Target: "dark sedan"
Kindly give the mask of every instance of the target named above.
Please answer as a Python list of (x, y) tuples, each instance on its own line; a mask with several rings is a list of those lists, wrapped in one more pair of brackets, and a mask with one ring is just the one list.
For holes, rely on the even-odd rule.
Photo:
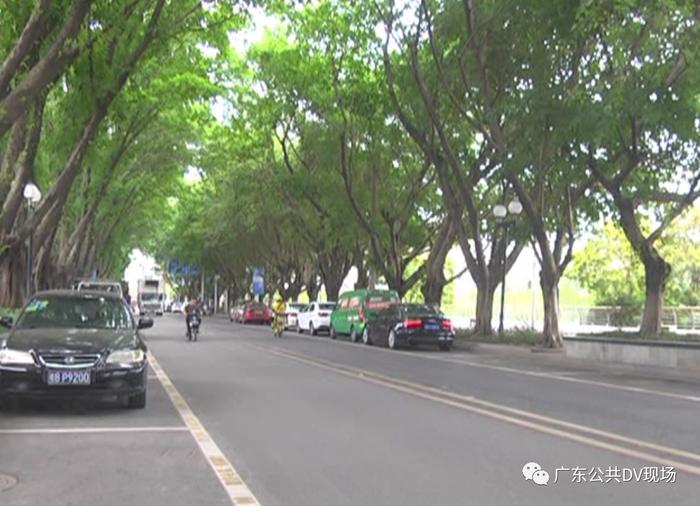
[(403, 345), (412, 346), (424, 344), (436, 345), (445, 352), (451, 348), (454, 338), (454, 331), (450, 320), (446, 318), (437, 310), (427, 305), (419, 304), (396, 304), (375, 314), (366, 325), (362, 336), (364, 344), (383, 344), (394, 350)]
[(95, 396), (116, 398), (126, 403), (130, 408), (141, 409), (146, 406), (147, 349), (139, 334), (139, 329), (152, 327), (152, 319), (143, 318), (136, 322), (123, 299), (116, 294), (84, 291), (51, 291), (37, 294), (30, 299), (14, 324), (10, 318), (0, 318), (1, 324), (11, 329), (0, 348), (0, 398), (23, 397)]

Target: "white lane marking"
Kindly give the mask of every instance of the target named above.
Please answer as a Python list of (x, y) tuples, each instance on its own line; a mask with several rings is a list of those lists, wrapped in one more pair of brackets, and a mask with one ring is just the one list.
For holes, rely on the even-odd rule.
[[(359, 369), (294, 354), (280, 349), (257, 345), (249, 345), (276, 355), (337, 373), (342, 375), (378, 385), (414, 396), (478, 414), (539, 432), (566, 439), (645, 461), (675, 468), (700, 477), (700, 467), (611, 443), (583, 435), (544, 425), (524, 418), (535, 420), (547, 420), (564, 427), (575, 427), (585, 432), (589, 432), (613, 439), (618, 439), (641, 447), (645, 447), (681, 457), (700, 460), (700, 455), (618, 435), (523, 411), (483, 401), (476, 398), (456, 395), (423, 385), (405, 381)], [(501, 413), (496, 410), (521, 414), (523, 418), (518, 418)], [(483, 407), (469, 405), (468, 402), (483, 405)]]
[(170, 399), (210, 465), (227, 493), (234, 506), (261, 506), (258, 501), (230, 462), (193, 412), (160, 365), (152, 352), (150, 358), (150, 363), (153, 370), (168, 394)]
[(33, 435), (48, 434), (52, 435), (61, 434), (99, 434), (122, 433), (160, 432), (189, 432), (188, 428), (183, 426), (179, 427), (150, 427), (98, 427), (76, 428), (42, 428), (20, 429), (0, 429), (0, 435)]
[[(402, 355), (453, 364), (517, 374), (582, 384), (610, 389), (664, 397), (693, 402), (700, 402), (700, 396), (695, 396), (626, 385), (622, 385), (587, 379), (567, 376), (548, 372), (541, 372), (524, 369), (485, 364), (477, 362), (452, 358), (433, 356), (409, 351), (393, 350), (377, 347), (371, 347), (373, 351)], [(347, 346), (369, 351), (368, 347), (359, 348), (357, 344), (344, 341), (332, 340), (316, 337), (300, 335), (294, 337), (308, 340), (323, 341), (330, 345), (334, 344)]]

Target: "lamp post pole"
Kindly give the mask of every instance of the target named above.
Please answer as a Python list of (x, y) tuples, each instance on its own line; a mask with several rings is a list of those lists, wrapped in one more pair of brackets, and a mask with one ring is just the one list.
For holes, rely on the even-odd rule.
[(220, 277), (218, 274), (214, 276), (214, 302), (213, 313), (217, 315), (219, 301), (218, 298), (218, 282)]
[[(26, 289), (27, 297), (31, 297), (33, 290), (33, 230), (29, 235), (27, 239), (27, 256)], [(30, 218), (33, 212), (33, 207), (28, 201), (28, 215)]]
[[(26, 289), (27, 297), (30, 297), (33, 293), (34, 284), (33, 259), (33, 232), (30, 233), (27, 239), (27, 261), (26, 284)], [(27, 203), (28, 220), (31, 217), (34, 211), (34, 207), (41, 199), (41, 193), (38, 187), (33, 182), (29, 182), (24, 186), (23, 195)]]
[(504, 313), (505, 297), (506, 275), (507, 247), (509, 222), (504, 220), (501, 224), (503, 231), (502, 260), (501, 292), (500, 311), (498, 332), (501, 336), (504, 332)]
[[(504, 330), (504, 317), (505, 295), (507, 263), (508, 229), (514, 222), (515, 217), (519, 215), (522, 211), (522, 204), (515, 197), (507, 206), (501, 204), (494, 206), (493, 213), (497, 220), (497, 226), (503, 227), (503, 233), (501, 259), (501, 295), (498, 334), (503, 336)], [(512, 218), (508, 219), (508, 215), (514, 216)]]

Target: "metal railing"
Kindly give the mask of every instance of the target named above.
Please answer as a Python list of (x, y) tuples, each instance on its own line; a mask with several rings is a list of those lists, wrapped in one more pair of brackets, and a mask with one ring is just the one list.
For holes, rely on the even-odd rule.
[[(636, 308), (609, 306), (561, 306), (560, 311), (560, 326), (563, 331), (569, 333), (602, 331), (609, 330), (633, 330), (638, 329), (641, 321), (641, 308)], [(680, 333), (695, 333), (700, 332), (700, 306), (693, 307), (665, 307), (662, 314), (662, 328), (668, 331)], [(516, 305), (506, 306), (506, 328), (531, 328), (540, 329), (542, 322), (542, 311), (540, 306), (533, 311), (528, 307)], [(461, 328), (467, 328), (473, 324), (473, 315), (456, 315), (451, 317), (456, 327)], [(494, 325), (498, 324), (494, 317)]]

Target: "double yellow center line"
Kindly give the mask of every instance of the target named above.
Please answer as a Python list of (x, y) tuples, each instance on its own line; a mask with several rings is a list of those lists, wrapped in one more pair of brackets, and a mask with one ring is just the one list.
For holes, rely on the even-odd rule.
[(665, 446), (607, 431), (503, 405), (429, 386), (388, 376), (371, 371), (324, 360), (272, 346), (250, 344), (248, 345), (274, 355), (292, 360), (387, 388), (420, 398), (481, 415), (507, 423), (612, 452), (662, 466), (671, 466), (678, 470), (700, 477), (700, 454)]

